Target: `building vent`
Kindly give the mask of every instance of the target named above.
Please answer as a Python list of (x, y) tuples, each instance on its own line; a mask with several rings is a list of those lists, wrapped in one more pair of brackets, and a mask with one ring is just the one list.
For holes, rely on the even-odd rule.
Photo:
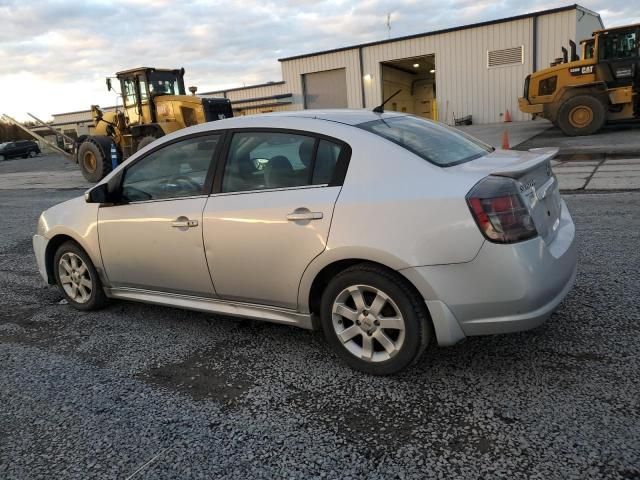
[(524, 64), (524, 46), (520, 46), (516, 47), (499, 50), (488, 51), (488, 59), (487, 64), (488, 68), (519, 64)]

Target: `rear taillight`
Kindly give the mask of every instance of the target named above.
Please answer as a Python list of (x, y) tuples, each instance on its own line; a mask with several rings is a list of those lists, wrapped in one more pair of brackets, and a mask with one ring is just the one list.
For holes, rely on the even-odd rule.
[(466, 199), (473, 216), (482, 233), (488, 240), (498, 243), (512, 243), (528, 239), (537, 235), (536, 229), (528, 209), (524, 204), (514, 181), (510, 178), (489, 176), (478, 183), (468, 194)]

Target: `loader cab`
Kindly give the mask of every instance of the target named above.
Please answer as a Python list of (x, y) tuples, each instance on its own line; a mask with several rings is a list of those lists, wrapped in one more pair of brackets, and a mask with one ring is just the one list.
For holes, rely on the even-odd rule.
[(154, 98), (163, 95), (185, 95), (184, 80), (184, 69), (179, 69), (170, 70), (150, 68), (139, 68), (116, 73), (117, 78), (120, 82), (125, 112), (131, 125), (156, 123), (156, 115)]
[(597, 32), (599, 63), (602, 70), (603, 78), (607, 83), (609, 88), (629, 86), (640, 87), (640, 24), (626, 27)]

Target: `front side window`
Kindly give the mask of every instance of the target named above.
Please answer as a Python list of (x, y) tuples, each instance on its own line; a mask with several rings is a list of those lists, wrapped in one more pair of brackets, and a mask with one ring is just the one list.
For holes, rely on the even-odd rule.
[(140, 89), (141, 101), (144, 102), (146, 101), (148, 97), (147, 92), (147, 84), (144, 76), (142, 75), (138, 75), (138, 80)]
[(593, 59), (594, 57), (595, 48), (595, 44), (593, 40), (586, 42), (584, 48), (584, 59)]
[(399, 116), (375, 120), (357, 125), (358, 127), (384, 138), (398, 145), (432, 163), (442, 167), (446, 167), (470, 161), (486, 155), (492, 151), (493, 148), (442, 124), (413, 116)]
[(604, 36), (604, 40), (603, 59), (623, 59), (637, 57), (638, 55), (638, 48), (636, 32), (620, 32), (618, 33), (610, 33)]
[(311, 136), (280, 132), (245, 132), (234, 134), (230, 147), (222, 184), (222, 192), (233, 192), (272, 189), (327, 184), (331, 180), (342, 146), (327, 140), (319, 140)]
[(136, 100), (135, 83), (133, 79), (124, 79), (123, 84), (124, 88), (122, 93), (123, 95), (125, 105), (130, 106), (136, 105)]
[(170, 144), (148, 155), (125, 170), (122, 186), (122, 195), (124, 200), (131, 202), (196, 196), (204, 193), (206, 176), (211, 164), (215, 150), (220, 138), (219, 134), (200, 136)]

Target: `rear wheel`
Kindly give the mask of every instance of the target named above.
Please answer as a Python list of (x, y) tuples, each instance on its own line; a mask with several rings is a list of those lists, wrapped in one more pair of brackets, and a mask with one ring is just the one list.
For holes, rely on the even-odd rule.
[(349, 268), (333, 278), (323, 293), (321, 304), (321, 322), (327, 340), (335, 352), (352, 368), (374, 375), (386, 375), (395, 373), (417, 361), (426, 347), (432, 335), (432, 330), (424, 301), (404, 280), (396, 274), (376, 265), (363, 263)]
[(34, 158), (36, 156), (36, 152), (34, 150), (30, 150), (28, 153), (28, 155), (30, 158)]
[(54, 276), (59, 289), (70, 305), (79, 310), (93, 310), (101, 308), (106, 304), (107, 300), (103, 290), (101, 282), (93, 265), (87, 254), (75, 242), (66, 242), (58, 248), (54, 257)]
[(99, 181), (107, 175), (111, 170), (111, 162), (107, 158), (98, 144), (90, 138), (89, 138), (80, 144), (77, 156), (79, 165), (82, 173), (86, 180), (94, 183)]
[(579, 95), (568, 99), (563, 103), (558, 112), (557, 123), (561, 130), (568, 136), (579, 136), (590, 135), (595, 133), (602, 128), (606, 120), (606, 110), (603, 102), (594, 96), (588, 95)]

